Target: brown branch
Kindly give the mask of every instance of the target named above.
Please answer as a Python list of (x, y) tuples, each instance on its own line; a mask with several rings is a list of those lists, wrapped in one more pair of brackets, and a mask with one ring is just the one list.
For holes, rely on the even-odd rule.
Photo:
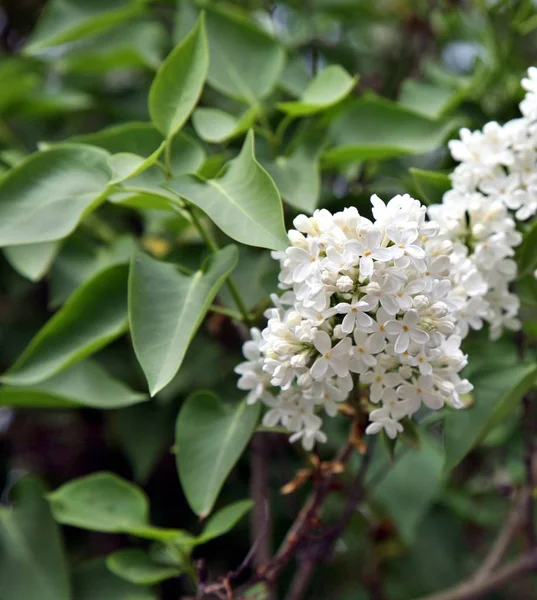
[(520, 529), (527, 517), (526, 512), (526, 506), (528, 501), (529, 491), (523, 488), (501, 530), (482, 564), (474, 576), (475, 581), (482, 581), (488, 578), (490, 574), (500, 563), (508, 549), (514, 537)]
[(269, 561), (272, 555), (272, 523), (269, 499), (270, 488), (268, 464), (268, 460), (267, 433), (259, 432), (252, 437), (250, 452), (250, 494), (255, 503), (251, 516), (251, 540), (255, 547), (253, 562), (255, 567), (259, 567)]
[(520, 576), (528, 573), (537, 568), (537, 549), (523, 555), (503, 568), (494, 573), (490, 573), (486, 580), (478, 580), (474, 577), (448, 590), (420, 598), (419, 600), (477, 600), (487, 594), (501, 587)]
[(304, 596), (309, 584), (310, 579), (313, 573), (315, 566), (315, 561), (306, 559), (300, 561), (298, 568), (295, 574), (288, 592), (284, 600), (301, 600)]

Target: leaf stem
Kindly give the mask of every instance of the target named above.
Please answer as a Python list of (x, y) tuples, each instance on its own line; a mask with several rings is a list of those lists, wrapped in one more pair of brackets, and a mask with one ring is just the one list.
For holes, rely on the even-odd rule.
[[(209, 231), (200, 220), (195, 213), (191, 205), (190, 206), (187, 202), (185, 207), (192, 219), (194, 225), (210, 251), (214, 253), (218, 251), (219, 247), (214, 238)], [(227, 278), (226, 283), (230, 293), (242, 316), (242, 319), (247, 326), (251, 326), (251, 319), (246, 305), (241, 296), (235, 283), (231, 277)]]

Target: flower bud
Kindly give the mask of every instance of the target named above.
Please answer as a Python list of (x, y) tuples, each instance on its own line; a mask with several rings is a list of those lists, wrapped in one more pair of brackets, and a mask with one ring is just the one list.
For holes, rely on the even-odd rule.
[(339, 277), (337, 280), (336, 285), (339, 291), (344, 293), (352, 290), (354, 286), (354, 284), (353, 280), (349, 277), (344, 275), (344, 276)]

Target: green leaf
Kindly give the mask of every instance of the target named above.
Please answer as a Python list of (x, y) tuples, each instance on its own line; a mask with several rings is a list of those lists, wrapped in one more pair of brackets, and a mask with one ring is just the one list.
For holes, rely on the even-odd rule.
[(518, 406), (521, 399), (533, 386), (537, 378), (537, 365), (531, 364), (517, 364), (509, 365), (498, 363), (492, 368), (491, 364), (470, 375), (470, 380), (474, 386), (473, 396), (475, 402), (468, 408), (450, 412), (445, 419), (444, 441), (446, 456), (445, 469), (452, 469), (477, 445), (486, 437), (487, 433), (507, 415)]
[(227, 235), (244, 244), (278, 250), (284, 249), (289, 243), (284, 229), (283, 212), (280, 196), (274, 182), (257, 161), (254, 154), (254, 134), (250, 131), (238, 157), (231, 161), (224, 175), (218, 179), (203, 180), (194, 176), (180, 176), (167, 184), (166, 188), (174, 192), (200, 207)]
[(106, 567), (105, 558), (100, 558), (92, 559), (75, 568), (73, 572), (73, 600), (156, 600), (155, 593), (148, 587), (132, 584), (113, 574)]
[[(73, 137), (68, 141), (84, 144), (88, 144), (102, 148), (113, 154), (121, 153), (127, 151), (142, 157), (149, 157), (159, 148), (164, 140), (163, 136), (152, 123), (136, 122), (126, 123), (126, 124), (109, 127), (97, 132)], [(176, 174), (197, 172), (204, 162), (206, 157), (203, 147), (192, 137), (182, 131), (173, 138), (171, 152), (172, 162), (171, 160), (172, 171)], [(159, 184), (165, 180), (164, 174), (160, 173)], [(130, 186), (137, 183), (129, 181)]]
[(206, 392), (200, 392), (190, 396), (183, 405), (178, 417), (176, 429), (177, 464), (180, 480), (186, 497), (193, 511), (203, 518), (211, 512), (220, 491), (229, 473), (243, 452), (256, 426), (259, 414), (259, 404), (248, 406), (245, 401), (235, 406), (229, 406), (223, 403), (215, 396)]
[(280, 77), (279, 83), (279, 87), (283, 89), (286, 93), (299, 99), (311, 81), (311, 77), (307, 67), (303, 56), (297, 55), (295, 56), (288, 57)]
[(135, 480), (142, 483), (146, 481), (153, 470), (157, 462), (173, 445), (175, 409), (173, 405), (163, 405), (153, 402), (121, 410), (112, 415), (112, 420), (115, 437), (129, 460), (133, 471)]
[(350, 104), (334, 122), (330, 129), (331, 135), (335, 146), (325, 152), (324, 158), (328, 164), (336, 164), (360, 160), (381, 160), (409, 154), (420, 154), (433, 150), (444, 143), (446, 137), (457, 125), (457, 121), (450, 121), (446, 123), (433, 121), (415, 114), (395, 103), (383, 98), (358, 99)]
[(195, 543), (199, 545), (221, 536), (227, 533), (243, 518), (245, 514), (251, 510), (255, 503), (251, 499), (239, 501), (220, 510), (211, 517), (207, 523), (201, 535), (196, 538)]
[[(207, 81), (212, 87), (226, 95), (253, 106), (270, 94), (278, 80), (284, 64), (285, 56), (283, 47), (255, 25), (252, 21), (235, 12), (210, 5), (206, 10), (206, 22), (210, 56), (210, 63)], [(188, 2), (181, 12), (194, 11)]]
[(522, 244), (517, 248), (516, 259), (518, 266), (518, 273), (517, 278), (519, 279), (527, 275), (533, 274), (534, 271), (537, 267), (537, 224), (533, 224), (524, 234)]
[(209, 57), (203, 12), (196, 25), (189, 35), (173, 50), (160, 67), (151, 87), (149, 95), (149, 109), (152, 121), (165, 137), (170, 138), (176, 134), (186, 121), (197, 103), (202, 91), (207, 75), (209, 64)]
[(60, 523), (94, 531), (117, 533), (129, 532), (149, 527), (149, 507), (147, 498), (139, 488), (125, 480), (111, 473), (101, 472), (70, 481), (47, 496), (55, 519)]
[(146, 158), (127, 152), (118, 153), (109, 157), (108, 162), (112, 172), (112, 184), (122, 183), (141, 174), (156, 163), (165, 146), (165, 141), (150, 156)]
[(70, 600), (71, 596), (66, 560), (64, 554), (59, 529), (52, 519), (46, 500), (43, 498), (44, 490), (40, 482), (32, 477), (25, 477), (16, 484), (13, 494), (14, 507), (0, 507), (0, 597), (4, 600), (38, 599), (43, 600)]
[(60, 523), (94, 531), (113, 533), (124, 533), (139, 537), (160, 541), (164, 543), (184, 544), (191, 549), (193, 537), (185, 531), (153, 527), (149, 522), (149, 506), (147, 497), (139, 487), (110, 472), (100, 472), (68, 482), (47, 496), (55, 519)]
[(83, 406), (93, 408), (108, 409), (125, 407), (148, 400), (146, 395), (133, 391), (121, 382), (113, 378), (97, 363), (87, 360), (79, 363), (38, 384), (32, 386), (10, 387), (6, 386), (0, 387), (0, 406), (51, 408), (67, 408)]
[(338, 65), (334, 65), (326, 68), (317, 75), (309, 84), (302, 94), (298, 101), (278, 103), (277, 107), (291, 116), (298, 117), (310, 115), (327, 109), (341, 101), (351, 92), (357, 81), (357, 78), (351, 77), (344, 68)]
[(451, 189), (451, 182), (449, 176), (443, 173), (432, 171), (428, 171), (416, 168), (410, 168), (412, 179), (418, 193), (417, 198), (423, 203), (427, 205), (441, 203), (444, 193)]
[(396, 524), (403, 539), (409, 545), (413, 543), (417, 528), (441, 490), (443, 458), (443, 454), (438, 446), (430, 439), (422, 434), (420, 450), (408, 449), (399, 455), (393, 467), (391, 467), (387, 475), (373, 491), (375, 500), (382, 504)]
[(403, 82), (399, 99), (399, 104), (416, 113), (431, 119), (438, 119), (457, 106), (463, 99), (465, 94), (465, 90), (456, 90), (440, 87), (426, 83), (408, 79)]
[(59, 250), (59, 243), (56, 241), (33, 244), (18, 245), (5, 247), (3, 251), (6, 258), (12, 267), (23, 276), (35, 282), (40, 280), (47, 272), (51, 266)]
[(106, 565), (111, 572), (125, 580), (138, 585), (153, 585), (181, 574), (181, 571), (177, 568), (159, 564), (153, 560), (147, 552), (141, 549), (124, 549), (109, 555), (106, 560)]
[(87, 76), (89, 74), (102, 74), (118, 69), (129, 68), (133, 69), (146, 67), (156, 70), (161, 64), (167, 44), (167, 31), (160, 23), (152, 21), (136, 21), (121, 24), (101, 35), (94, 36), (76, 47), (69, 47), (58, 59), (57, 66), (62, 72), (75, 73)]
[(253, 108), (248, 109), (242, 116), (238, 117), (217, 108), (208, 108), (202, 107), (196, 109), (192, 116), (192, 122), (197, 134), (204, 140), (211, 143), (222, 143), (242, 134), (252, 126), (255, 120), (257, 113), (257, 109)]
[[(253, 309), (261, 302), (267, 299), (270, 293), (277, 288), (279, 267), (268, 252), (242, 245), (239, 249), (239, 261), (233, 275), (233, 281), (248, 309)], [(227, 287), (223, 287), (217, 296), (229, 308), (235, 309), (236, 305)], [(270, 283), (268, 290), (265, 284), (266, 278)]]
[(81, 39), (88, 36), (105, 31), (113, 26), (139, 14), (145, 3), (144, 0), (51, 0), (46, 6), (37, 25), (24, 49), (24, 53), (30, 55), (36, 55), (48, 48)]
[(28, 244), (53, 241), (67, 236), (74, 230), (82, 217), (93, 209), (102, 199), (111, 177), (111, 172), (107, 163), (108, 154), (101, 149), (82, 145), (67, 145), (36, 153), (20, 163), (0, 180), (0, 247), (21, 244)]
[(120, 236), (108, 246), (96, 247), (89, 244), (86, 236), (76, 234), (65, 241), (51, 269), (49, 280), (49, 306), (55, 308), (62, 304), (80, 285), (101, 271), (114, 265), (128, 264), (136, 247), (134, 239), (128, 235)]
[(189, 344), (194, 336), (219, 288), (237, 263), (238, 255), (236, 247), (229, 246), (212, 255), (192, 277), (181, 274), (173, 264), (160, 262), (140, 253), (133, 258), (129, 283), (129, 315), (135, 352), (148, 381), (152, 396), (165, 387), (179, 370)]
[(297, 147), (290, 156), (278, 156), (275, 161), (263, 163), (276, 184), (283, 199), (289, 204), (302, 212), (310, 214), (317, 208), (320, 197), (321, 185), (321, 179), (319, 163), (317, 156), (317, 150), (310, 145), (304, 144)]
[(77, 289), (60, 310), (46, 323), (12, 367), (1, 378), (3, 383), (15, 385), (31, 385), (44, 381), (64, 369), (94, 353), (127, 331), (127, 268), (121, 265), (111, 267), (97, 274)]

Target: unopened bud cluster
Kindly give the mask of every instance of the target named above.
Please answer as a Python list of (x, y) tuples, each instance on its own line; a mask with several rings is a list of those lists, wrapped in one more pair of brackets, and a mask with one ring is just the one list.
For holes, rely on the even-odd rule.
[(361, 383), (368, 386), (370, 401), (377, 406), (371, 410), (368, 434), (384, 430), (391, 439), (403, 430), (402, 420), (413, 415), (424, 405), (435, 411), (446, 403), (460, 407), (459, 395), (470, 391), (471, 385), (457, 375), (467, 362), (460, 349), (461, 338), (454, 313), (457, 307), (452, 300), (451, 259), (453, 244), (439, 233), (439, 224), (426, 219), (426, 209), (415, 199), (405, 195), (395, 197), (386, 204), (375, 195), (371, 199), (374, 222), (362, 216), (354, 206), (332, 215), (328, 210), (316, 210), (312, 218), (300, 214), (294, 221), (295, 228), (289, 232), (290, 247), (284, 252), (272, 254), (281, 263), (280, 286), (284, 291), (280, 298), (273, 296), (274, 307), (266, 310), (267, 326), (262, 332), (252, 329), (252, 338), (244, 346), (245, 361), (235, 369), (240, 375), (238, 387), (248, 391), (248, 402), (263, 401), (269, 408), (264, 417), (264, 425), (281, 425), (291, 432), (291, 441), (300, 439), (306, 449), (311, 449), (316, 441), (324, 441), (322, 413), (334, 416), (338, 411), (338, 404), (348, 399)]

